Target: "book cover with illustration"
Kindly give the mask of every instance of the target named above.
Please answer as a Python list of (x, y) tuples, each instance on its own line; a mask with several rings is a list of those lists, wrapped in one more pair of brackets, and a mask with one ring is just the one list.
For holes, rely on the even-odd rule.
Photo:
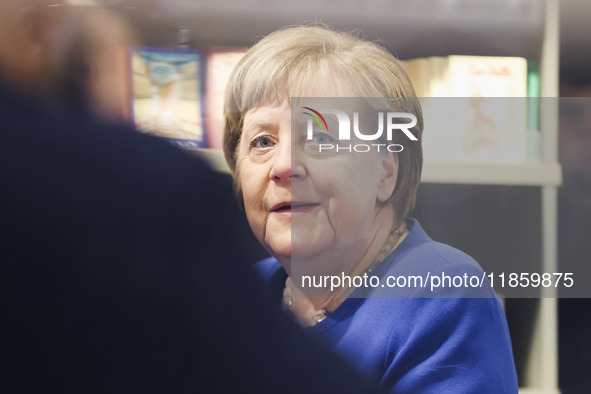
[(430, 97), (431, 95), (429, 89), (430, 78), (429, 71), (429, 63), (428, 59), (424, 58), (418, 58), (414, 59), (401, 61), (401, 62), (408, 74), (413, 84), (417, 97)]
[(131, 51), (132, 90), (131, 106), (132, 120), (139, 131), (152, 134), (167, 139), (174, 144), (184, 148), (200, 148), (206, 146), (206, 139), (203, 126), (202, 117), (203, 107), (201, 89), (202, 58), (199, 50), (184, 48), (134, 47)]
[(423, 144), (426, 160), (439, 161), (472, 162), (523, 163), (528, 161), (527, 133), (527, 61), (523, 58), (509, 57), (465, 56), (427, 57), (428, 83), (418, 82), (422, 86), (426, 86), (426, 97), (422, 101), (425, 123)]
[(206, 91), (205, 114), (206, 129), (208, 144), (208, 148), (218, 149), (222, 149), (223, 131), (223, 117), (224, 95), (225, 89), (230, 75), (236, 65), (244, 55), (248, 48), (213, 47), (208, 51), (206, 65)]

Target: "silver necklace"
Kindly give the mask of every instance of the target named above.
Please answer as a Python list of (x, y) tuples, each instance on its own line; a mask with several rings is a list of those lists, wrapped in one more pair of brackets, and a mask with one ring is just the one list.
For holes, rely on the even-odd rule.
[[(392, 251), (397, 243), (407, 230), (405, 221), (403, 220), (400, 226), (390, 232), (381, 250), (373, 261), (363, 272), (360, 276), (369, 275)], [(302, 318), (292, 313), (302, 327), (311, 327), (323, 321), (330, 313), (325, 306), (319, 310), (315, 312), (313, 316), (309, 318)], [(290, 286), (290, 288), (285, 288), (283, 304), (285, 309), (291, 311), (293, 304), (293, 293)]]
[(364, 271), (362, 275), (368, 274), (372, 272), (385, 258), (389, 256), (399, 240), (404, 234), (407, 230), (405, 221), (403, 220), (400, 226), (396, 229), (390, 232), (386, 241), (383, 247), (374, 260)]

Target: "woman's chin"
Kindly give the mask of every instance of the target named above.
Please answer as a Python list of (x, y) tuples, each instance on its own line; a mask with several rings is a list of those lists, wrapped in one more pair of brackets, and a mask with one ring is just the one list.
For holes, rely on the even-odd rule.
[(276, 229), (268, 229), (266, 233), (267, 235), (265, 244), (270, 253), (276, 257), (308, 259), (318, 255), (329, 249), (330, 245), (333, 240), (332, 232), (328, 231), (314, 231), (318, 228), (312, 229), (303, 229), (296, 230), (291, 227), (290, 231), (276, 231)]
[(285, 245), (278, 245), (270, 244), (267, 248), (268, 252), (274, 257), (281, 262), (288, 260), (291, 260), (292, 253), (291, 252), (291, 244)]
[(313, 259), (323, 252), (326, 248), (315, 245), (309, 242), (300, 242), (289, 240), (289, 242), (272, 242), (268, 244), (268, 248), (272, 255), (281, 260), (288, 258), (292, 260), (296, 259), (301, 261)]
[(319, 228), (309, 229), (303, 229), (292, 229), (291, 240), (291, 252), (292, 258), (312, 258), (324, 252), (329, 249), (333, 240), (332, 232), (326, 231), (317, 231)]

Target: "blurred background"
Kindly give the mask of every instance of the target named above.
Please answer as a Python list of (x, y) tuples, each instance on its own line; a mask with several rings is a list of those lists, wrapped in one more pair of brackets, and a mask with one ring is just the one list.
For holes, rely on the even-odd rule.
[[(68, 0), (70, 4), (81, 6), (103, 5), (116, 8), (127, 14), (142, 34), (142, 41), (156, 45), (174, 44), (176, 39), (175, 28), (181, 25), (189, 27), (195, 45), (209, 42), (218, 45), (252, 45), (258, 37), (289, 24), (318, 21), (348, 30), (359, 29), (388, 43), (401, 58), (444, 55), (454, 52), (458, 54), (486, 54), (494, 55), (534, 57), (539, 54), (539, 45), (531, 45), (541, 41), (544, 4), (543, 0), (398, 0), (394, 1), (378, 0), (366, 1), (363, 5), (351, 0), (341, 1), (329, 0), (320, 2), (307, 0), (297, 2), (281, 0), (210, 1), (174, 0)], [(591, 3), (585, 0), (560, 0), (560, 74), (562, 82), (580, 86), (591, 83), (589, 68), (591, 64), (589, 22)], [(464, 34), (468, 28), (471, 34)]]
[[(549, 97), (558, 116), (540, 113), (542, 148), (538, 158), (501, 170), (477, 165), (469, 176), (443, 179), (426, 166), (415, 213), (432, 237), (472, 254), (488, 272), (527, 266), (532, 272), (550, 268), (559, 272), (573, 272), (591, 266), (591, 71), (591, 2), (586, 0), (354, 0), (298, 1), (270, 0), (71, 0), (63, 2), (41, 1), (45, 7), (73, 5), (73, 12), (56, 35), (55, 86), (61, 101), (72, 110), (115, 121), (134, 122), (139, 130), (159, 135), (182, 148), (199, 150), (220, 170), (220, 176), (231, 182), (219, 150), (221, 143), (221, 108), (224, 80), (245, 49), (267, 34), (288, 24), (325, 23), (337, 30), (354, 31), (365, 39), (380, 41), (402, 60), (455, 55), (523, 58), (539, 67), (538, 81), (541, 87), (532, 97)], [(506, 298), (504, 304), (511, 331), (520, 384), (524, 392), (591, 393), (591, 303), (589, 298), (552, 300), (531, 298), (519, 299)], [(245, 265), (265, 256), (253, 237), (251, 254), (245, 257)], [(233, 207), (246, 238), (252, 236), (238, 207)], [(445, 167), (454, 172), (461, 167)]]

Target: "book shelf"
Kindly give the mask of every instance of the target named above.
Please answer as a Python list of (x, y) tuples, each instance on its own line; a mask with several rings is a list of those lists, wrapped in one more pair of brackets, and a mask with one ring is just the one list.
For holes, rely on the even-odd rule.
[[(506, 164), (464, 163), (425, 161), (422, 172), (421, 182), (428, 183), (467, 184), (498, 185), (511, 185), (524, 186), (557, 187), (561, 182), (561, 167), (556, 163), (545, 162), (529, 164)], [(229, 168), (221, 151), (208, 149), (197, 149), (193, 151), (207, 160), (213, 169), (230, 174)]]
[[(519, 56), (540, 62), (541, 97), (558, 97), (559, 29), (559, 0), (501, 0), (461, 1), (402, 0), (395, 3), (377, 0), (366, 2), (361, 6), (354, 0), (318, 2), (310, 0), (269, 2), (264, 0), (231, 0), (224, 2), (180, 2), (176, 7), (177, 15), (185, 15), (181, 23), (189, 27), (196, 40), (195, 45), (205, 48), (211, 46), (251, 46), (264, 35), (284, 26), (320, 21), (340, 30), (360, 30), (363, 38), (381, 41), (402, 59), (448, 55)], [(531, 186), (539, 189), (541, 201), (541, 260), (538, 267), (539, 272), (557, 272), (557, 188), (561, 182), (561, 168), (557, 161), (558, 106), (546, 105), (540, 113), (541, 150), (539, 163), (504, 165), (499, 164), (438, 162), (425, 161), (422, 178), (423, 183), (442, 184)], [(557, 302), (551, 289), (545, 289), (540, 299), (536, 299), (526, 335), (530, 343), (526, 354), (516, 361), (520, 365), (520, 393), (558, 393)], [(224, 172), (229, 172), (221, 151), (199, 149), (194, 151), (209, 161), (214, 169)]]

